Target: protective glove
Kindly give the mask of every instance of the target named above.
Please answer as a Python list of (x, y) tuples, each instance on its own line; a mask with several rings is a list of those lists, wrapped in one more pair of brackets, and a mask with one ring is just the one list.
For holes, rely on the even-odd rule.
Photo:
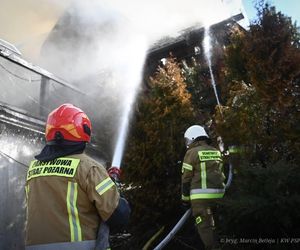
[(114, 166), (110, 167), (108, 170), (108, 173), (111, 179), (117, 184), (121, 183), (120, 182), (120, 180), (121, 170), (117, 167), (112, 167)]
[(184, 211), (188, 210), (190, 207), (191, 206), (189, 201), (182, 201), (181, 206)]
[(121, 197), (118, 204), (117, 208), (115, 209), (113, 213), (106, 222), (113, 231), (117, 232), (121, 232), (129, 223), (131, 211), (131, 208), (128, 202), (125, 198)]

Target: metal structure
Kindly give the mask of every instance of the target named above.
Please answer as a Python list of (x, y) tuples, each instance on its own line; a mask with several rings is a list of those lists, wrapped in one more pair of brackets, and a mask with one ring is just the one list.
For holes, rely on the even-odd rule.
[(24, 249), (25, 225), (26, 208), (24, 187), (28, 165), (34, 155), (40, 151), (44, 144), (44, 137), (45, 117), (51, 107), (51, 102), (60, 96), (53, 97), (51, 93), (58, 92), (62, 89), (67, 92), (74, 92), (78, 95), (85, 95), (80, 90), (74, 87), (45, 70), (39, 67), (33, 65), (24, 60), (19, 53), (13, 53), (11, 48), (6, 49), (3, 42), (0, 48), (0, 151), (0, 181), (1, 185), (0, 208), (0, 249), (5, 250)]
[(4, 105), (0, 105), (0, 178), (1, 188), (0, 211), (0, 249), (4, 250), (23, 249), (24, 247), (24, 237), (26, 209), (24, 184), (26, 178), (27, 166), (33, 155), (41, 149), (43, 141), (43, 133), (44, 127), (43, 122), (35, 118), (29, 116), (25, 113), (17, 109)]
[[(145, 64), (144, 75), (144, 79), (146, 79), (154, 73), (157, 68), (157, 66), (161, 64), (161, 59), (169, 57), (171, 53), (179, 61), (183, 60), (190, 61), (194, 57), (200, 57), (200, 61), (205, 61), (203, 53), (204, 49), (203, 50), (202, 44), (204, 33), (205, 28), (201, 25), (196, 25), (181, 31), (177, 37), (166, 37), (158, 41), (152, 45), (148, 52)], [(228, 37), (230, 33), (232, 33), (234, 27), (237, 27), (239, 29), (243, 29), (237, 22), (245, 17), (240, 13), (218, 23), (214, 24), (210, 26), (211, 32), (214, 36), (220, 46), (228, 45), (229, 42)]]
[(15, 54), (19, 56), (22, 56), (21, 52), (12, 44), (2, 39), (0, 39), (0, 49), (2, 52), (3, 53), (8, 54), (6, 55)]
[[(75, 87), (71, 85), (62, 79), (43, 69), (28, 62), (22, 58), (20, 52), (14, 50), (13, 47), (7, 47), (7, 41), (5, 45), (4, 40), (1, 40), (0, 47), (0, 55), (5, 61), (10, 62), (16, 66), (20, 66), (20, 70), (21, 68), (25, 71), (31, 72), (36, 75), (40, 76), (40, 80), (36, 79), (34, 81), (40, 81), (40, 88), (39, 103), (40, 111), (38, 115), (45, 116), (45, 110), (47, 95), (49, 86), (49, 82), (52, 81), (61, 86), (78, 93), (84, 95), (82, 91)], [(19, 78), (18, 73), (14, 73), (9, 70), (2, 64), (0, 66), (4, 69), (9, 73), (14, 75)], [(32, 82), (32, 79), (28, 79), (29, 82)], [(1, 63), (2, 59), (0, 62)]]

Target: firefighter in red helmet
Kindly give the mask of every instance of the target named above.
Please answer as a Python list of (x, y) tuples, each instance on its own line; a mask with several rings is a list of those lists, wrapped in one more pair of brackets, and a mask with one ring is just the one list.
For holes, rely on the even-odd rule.
[[(89, 157), (84, 152), (86, 143), (90, 141), (92, 128), (90, 120), (82, 110), (70, 104), (63, 104), (49, 114), (46, 126), (46, 145), (30, 164), (27, 175), (26, 183), (27, 213), (26, 236), (26, 249), (45, 249), (49, 250), (56, 249), (95, 249), (97, 234), (101, 222), (106, 222), (111, 228), (118, 229), (123, 228), (129, 221), (130, 208), (127, 201), (121, 197), (114, 183), (103, 166)], [(103, 249), (110, 247), (106, 245)]]
[(76, 107), (71, 104), (64, 104), (59, 107), (51, 112), (48, 117), (46, 127), (46, 142), (56, 142), (57, 139), (60, 139), (60, 135), (65, 141), (80, 142), (89, 142), (91, 138), (91, 123), (89, 119), (85, 113), (80, 109)]

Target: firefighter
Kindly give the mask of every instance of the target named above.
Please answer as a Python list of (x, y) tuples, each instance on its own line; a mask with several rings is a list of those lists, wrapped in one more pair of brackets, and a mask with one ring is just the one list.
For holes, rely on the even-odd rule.
[(216, 235), (212, 207), (214, 201), (223, 197), (225, 192), (224, 185), (225, 176), (222, 171), (222, 161), (221, 152), (210, 145), (210, 139), (204, 128), (198, 125), (193, 125), (187, 129), (184, 135), (187, 148), (182, 167), (182, 201), (184, 206), (188, 207), (191, 205), (192, 212), (194, 217), (196, 226), (206, 250), (219, 249), (219, 244)]
[[(122, 228), (129, 222), (130, 208), (127, 201), (120, 196), (115, 184), (103, 166), (89, 157), (84, 152), (86, 145), (91, 139), (91, 122), (84, 112), (71, 104), (63, 104), (49, 114), (47, 121), (45, 134), (46, 144), (39, 155), (35, 156), (36, 160), (32, 161), (28, 169), (25, 189), (27, 201), (26, 249), (52, 250), (63, 249), (95, 249), (99, 227), (103, 222), (111, 228), (117, 230)], [(108, 249), (108, 245), (103, 248)]]

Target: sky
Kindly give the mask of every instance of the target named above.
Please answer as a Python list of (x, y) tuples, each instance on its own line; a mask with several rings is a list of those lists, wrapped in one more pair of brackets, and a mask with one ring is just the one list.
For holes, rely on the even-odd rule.
[[(270, 3), (270, 5), (275, 6), (277, 11), (281, 11), (284, 14), (291, 17), (293, 22), (297, 21), (297, 26), (300, 26), (300, 1), (298, 0), (268, 0), (268, 3)], [(242, 0), (246, 13), (248, 16), (250, 22), (256, 18), (256, 9), (254, 8), (254, 4), (255, 0)]]

